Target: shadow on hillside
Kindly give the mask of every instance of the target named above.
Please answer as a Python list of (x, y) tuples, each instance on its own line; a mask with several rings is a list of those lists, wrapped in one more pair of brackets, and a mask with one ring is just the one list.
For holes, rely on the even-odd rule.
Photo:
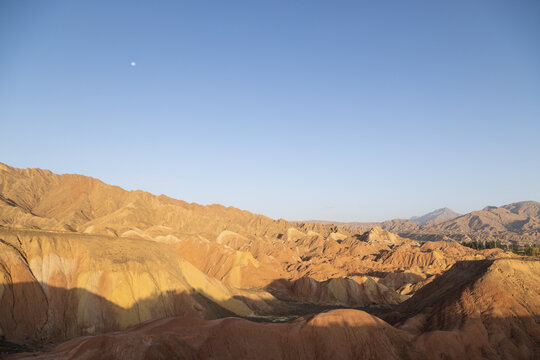
[(190, 316), (211, 319), (235, 316), (235, 314), (215, 302), (196, 292), (182, 292), (170, 291), (135, 302), (128, 308), (121, 307), (101, 296), (80, 288), (66, 289), (32, 282), (29, 283), (5, 284), (0, 302), (0, 352), (16, 352), (22, 350), (48, 348), (55, 343), (79, 336), (97, 334), (124, 329), (148, 320), (179, 316)]
[[(80, 288), (66, 289), (36, 282), (5, 284), (0, 301), (0, 354), (6, 353), (47, 349), (60, 342), (80, 336), (93, 335), (120, 330), (150, 320), (181, 316), (186, 316), (213, 319), (228, 317), (240, 317), (219, 304), (195, 291), (185, 292), (170, 291), (135, 302), (127, 308), (118, 305), (101, 296)], [(349, 308), (362, 310), (373, 313), (378, 312), (375, 308), (337, 304), (319, 304), (301, 301), (288, 296), (284, 290), (291, 282), (284, 279), (274, 281), (281, 290), (271, 290), (277, 298), (261, 300), (235, 295), (230, 300), (241, 301), (256, 311), (254, 315), (242, 318), (256, 322), (286, 322), (305, 315), (323, 312), (328, 310)], [(125, 294), (127, 298), (133, 294)]]
[[(434, 322), (443, 323), (448, 327), (440, 330), (447, 330), (462, 325), (458, 319), (461, 315), (459, 310), (465, 294), (470, 294), (471, 288), (476, 281), (482, 278), (495, 261), (501, 260), (484, 259), (482, 260), (469, 260), (456, 262), (449, 270), (440, 275), (430, 283), (421, 288), (410, 298), (399, 305), (392, 311), (382, 315), (381, 318), (392, 325), (399, 325), (421, 313), (430, 317), (436, 318)], [(540, 351), (540, 314), (521, 320), (528, 323), (537, 325), (536, 336), (537, 345)], [(438, 312), (451, 307), (455, 310), (447, 314), (445, 318), (441, 319)], [(425, 326), (424, 331), (437, 330), (428, 319)], [(535, 259), (521, 259), (509, 258), (504, 260), (533, 262), (540, 261)], [(533, 312), (526, 303), (520, 305)], [(509, 322), (520, 318), (516, 317), (505, 320)], [(515, 298), (516, 293), (512, 292), (510, 297)], [(486, 318), (490, 322), (493, 318)], [(530, 295), (533, 299), (536, 295)], [(491, 299), (496, 302), (499, 299)], [(459, 305), (453, 307), (454, 303)], [(471, 302), (476, 301), (471, 298)]]
[[(275, 321), (280, 321), (289, 320), (297, 317), (321, 312), (334, 309), (358, 309), (376, 315), (390, 311), (396, 305), (379, 302), (370, 301), (364, 297), (356, 298), (354, 293), (347, 293), (347, 301), (340, 300), (331, 296), (323, 296), (324, 300), (321, 299), (321, 294), (328, 290), (328, 285), (335, 278), (324, 281), (318, 281), (308, 276), (294, 280), (282, 278), (274, 280), (264, 287), (264, 290), (272, 294), (275, 299), (264, 301), (272, 307), (270, 312), (261, 311), (262, 307), (257, 304), (252, 304), (254, 309), (258, 309), (261, 315), (271, 315), (270, 320)], [(308, 289), (308, 292), (302, 290), (302, 282), (315, 285), (315, 289)], [(234, 296), (238, 299), (249, 304), (249, 300), (242, 296)], [(351, 278), (345, 280), (355, 282)], [(359, 283), (357, 288), (362, 289)], [(254, 317), (250, 320), (257, 320)]]
[(17, 354), (9, 358), (70, 359), (84, 358), (89, 359), (177, 359), (333, 359), (425, 359), (410, 341), (411, 335), (385, 324), (362, 324), (365, 314), (355, 314), (349, 326), (334, 321), (342, 319), (342, 315), (336, 314), (323, 319), (311, 316), (285, 324), (256, 324), (240, 319), (226, 319), (222, 321), (208, 322), (187, 318), (174, 318), (137, 325), (123, 332), (111, 333), (101, 336), (76, 338), (44, 352), (35, 354)]
[[(0, 304), (0, 325), (3, 336), (0, 342), (0, 354), (27, 351), (47, 351), (60, 342), (84, 335), (97, 335), (136, 326), (129, 331), (145, 328), (146, 324), (136, 325), (150, 319), (170, 318), (180, 316), (214, 318), (233, 317), (234, 314), (201, 295), (193, 292), (168, 292), (136, 302), (129, 308), (121, 307), (102, 297), (82, 289), (66, 289), (32, 283), (19, 283), (5, 287)], [(342, 318), (337, 317), (325, 323), (310, 323), (315, 327), (305, 337), (317, 351), (330, 356), (344, 346), (349, 358), (370, 358), (362, 350), (366, 343), (376, 342), (382, 336), (393, 335), (387, 339), (399, 354), (417, 354), (409, 358), (423, 358), (412, 345), (413, 334), (382, 323), (374, 327), (370, 321), (350, 319), (348, 315)], [(477, 350), (493, 357), (494, 352), (505, 354), (500, 358), (534, 358), (540, 354), (540, 316), (522, 318), (482, 318), (483, 323), (490, 327), (490, 331), (506, 335), (496, 347)], [(250, 351), (268, 348), (267, 338), (260, 335), (267, 329), (275, 329), (280, 334), (286, 332), (285, 324), (261, 324), (257, 331), (249, 330), (239, 337), (237, 329), (252, 329), (250, 325), (233, 327), (232, 336), (225, 336), (227, 344), (242, 353), (244, 344), (250, 343)], [(156, 356), (151, 358), (181, 358), (178, 351), (192, 351), (188, 343), (181, 349), (175, 348), (183, 341), (178, 341), (174, 331), (169, 330), (160, 335), (161, 341), (150, 347)], [(440, 296), (430, 295), (432, 290), (428, 287), (422, 297), (428, 297), (429, 301), (410, 301), (414, 306), (405, 304), (397, 307), (400, 322), (414, 315), (425, 307), (431, 306), (445, 296), (452, 295), (443, 290)], [(320, 312), (341, 307), (337, 306), (319, 306), (312, 304), (299, 304), (297, 316)], [(455, 330), (432, 328), (442, 345), (440, 351), (445, 354), (445, 341), (451, 343), (455, 337)], [(486, 262), (475, 266), (476, 272), (467, 276), (477, 277), (488, 266)], [(209, 343), (207, 359), (217, 354), (218, 344)], [(459, 293), (466, 284), (463, 280), (453, 291)], [(152, 334), (159, 334), (159, 324), (155, 322), (157, 329), (152, 326)], [(271, 345), (287, 347), (288, 340)], [(112, 341), (120, 335), (110, 334), (107, 341)], [(311, 321), (315, 315), (307, 315), (304, 320)], [(222, 323), (223, 331), (227, 331), (227, 321)], [(141, 332), (134, 335), (141, 337), (141, 343), (145, 334)], [(386, 320), (393, 324), (398, 323), (395, 318)], [(285, 340), (297, 335), (286, 334)], [(189, 328), (190, 334), (198, 328)], [(186, 336), (186, 330), (177, 336)], [(386, 329), (381, 333), (379, 325)], [(447, 297), (445, 301), (456, 300)], [(359, 340), (357, 344), (349, 339)], [(361, 319), (370, 319), (361, 315)], [(97, 351), (95, 357), (100, 358)]]
[[(394, 291), (407, 284), (414, 284), (426, 280), (426, 277), (403, 270), (395, 270), (393, 271), (373, 271), (352, 273), (347, 276), (343, 276), (329, 279), (324, 281), (319, 281), (307, 276), (293, 280), (283, 278), (274, 280), (267, 285), (264, 289), (269, 292), (277, 298), (284, 301), (298, 301), (309, 302), (310, 298), (298, 293), (295, 289), (297, 282), (302, 279), (320, 286), (324, 286), (331, 281), (339, 278), (355, 280), (351, 277), (369, 277), (390, 289)], [(350, 307), (355, 307), (361, 305), (351, 301), (343, 305)], [(370, 304), (361, 304), (365, 306)]]
[(402, 274), (407, 277), (407, 283), (411, 283), (413, 284), (417, 282), (425, 280), (425, 277), (418, 274), (413, 273), (407, 270), (382, 271), (378, 270), (371, 270), (366, 272), (351, 273), (349, 276), (367, 276), (382, 279), (390, 275)]
[[(66, 289), (34, 282), (11, 284), (3, 284), (0, 288), (0, 341), (3, 341), (0, 351), (17, 351), (18, 347), (9, 343), (20, 344), (30, 348), (42, 347), (81, 335), (90, 335), (122, 329), (147, 320), (178, 316), (194, 316), (212, 319), (236, 315), (224, 307), (227, 301), (240, 301), (248, 305), (258, 316), (250, 316), (248, 320), (259, 321), (286, 321), (299, 316), (331, 309), (346, 308), (371, 310), (357, 305), (343, 304), (317, 304), (295, 296), (289, 291), (294, 283), (286, 279), (280, 279), (274, 281), (266, 287), (277, 298), (261, 300), (240, 295), (235, 295), (230, 299), (226, 299), (219, 304), (195, 291), (187, 292), (169, 291), (137, 302), (128, 308), (121, 307), (101, 296), (80, 288)], [(129, 298), (133, 298), (134, 294), (116, 294), (122, 298), (119, 303), (129, 303)]]
[[(538, 332), (538, 321), (531, 327), (532, 318), (484, 318), (481, 326), (485, 329), (477, 334), (473, 341), (466, 340), (468, 333), (464, 329), (436, 330), (417, 336), (359, 312), (325, 314), (321, 316), (312, 315), (284, 324), (254, 324), (238, 318), (211, 322), (198, 319), (177, 317), (140, 324), (121, 332), (92, 337), (79, 337), (40, 354), (18, 354), (15, 358), (32, 358), (37, 355), (40, 360), (62, 358), (77, 359), (81, 357), (88, 359), (126, 359), (134, 357), (141, 359), (323, 359), (478, 359), (538, 359), (540, 355)], [(497, 333), (497, 337), (489, 337), (489, 333)], [(424, 341), (429, 343), (429, 347), (424, 346)]]

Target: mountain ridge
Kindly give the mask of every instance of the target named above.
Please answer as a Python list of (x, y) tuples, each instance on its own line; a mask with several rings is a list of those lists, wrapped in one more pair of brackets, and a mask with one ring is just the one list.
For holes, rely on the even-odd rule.
[(366, 231), (375, 225), (402, 236), (420, 241), (435, 241), (451, 239), (462, 242), (477, 241), (498, 241), (508, 244), (513, 243), (522, 244), (540, 244), (540, 202), (528, 200), (508, 204), (497, 207), (493, 206), (486, 206), (481, 210), (477, 210), (448, 219), (431, 220), (423, 225), (410, 219), (393, 219), (380, 222), (338, 222), (313, 220), (312, 223), (319, 223), (328, 225), (333, 224), (338, 225), (351, 231)]

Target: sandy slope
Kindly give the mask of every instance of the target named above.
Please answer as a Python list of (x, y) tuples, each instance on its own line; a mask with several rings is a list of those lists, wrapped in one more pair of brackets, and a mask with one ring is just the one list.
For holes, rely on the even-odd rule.
[(250, 315), (252, 311), (245, 303), (234, 298), (232, 290), (217, 280), (207, 276), (166, 245), (151, 241), (132, 239), (118, 239), (101, 236), (50, 233), (31, 230), (0, 230), (0, 328), (3, 336), (9, 341), (43, 343), (51, 340), (55, 341), (85, 334), (95, 334), (124, 328), (151, 319), (179, 315), (187, 315), (211, 318), (234, 314), (242, 316)]

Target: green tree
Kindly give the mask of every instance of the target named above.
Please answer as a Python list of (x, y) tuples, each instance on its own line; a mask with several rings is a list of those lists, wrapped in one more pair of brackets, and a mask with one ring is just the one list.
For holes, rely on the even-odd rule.
[(525, 248), (525, 255), (532, 256), (537, 256), (539, 252), (539, 249), (536, 247), (532, 247), (534, 246), (527, 245)]

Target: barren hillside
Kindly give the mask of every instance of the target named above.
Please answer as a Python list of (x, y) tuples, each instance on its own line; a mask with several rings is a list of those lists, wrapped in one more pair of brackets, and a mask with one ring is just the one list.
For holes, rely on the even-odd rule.
[[(512, 294), (521, 280), (532, 287), (536, 278), (525, 279), (519, 271), (537, 271), (535, 262), (502, 262), (495, 259), (520, 257), (500, 249), (474, 250), (451, 240), (421, 243), (375, 226), (366, 231), (358, 232), (334, 225), (286, 222), (219, 205), (202, 206), (139, 191), (127, 191), (81, 175), (57, 175), (41, 169), (16, 169), (3, 165), (0, 172), (0, 333), (7, 349), (29, 349), (47, 351), (60, 342), (82, 336), (94, 336), (72, 340), (43, 356), (76, 357), (83, 354), (72, 348), (73, 344), (90, 358), (96, 355), (97, 344), (123, 350), (105, 350), (110, 359), (131, 352), (166, 358), (170, 351), (194, 358), (211, 358), (220, 350), (229, 356), (261, 356), (263, 352), (270, 358), (309, 358), (313, 355), (349, 358), (359, 355), (362, 347), (371, 358), (429, 357), (425, 351), (433, 329), (422, 325), (418, 317), (436, 317), (447, 312), (443, 308), (435, 314), (428, 312), (445, 302), (444, 298), (430, 299), (431, 289), (443, 288), (439, 279), (450, 276), (448, 291), (459, 294), (463, 260), (498, 270), (510, 263), (507, 273), (518, 278), (500, 291)], [(530, 321), (524, 331), (525, 350), (507, 350), (522, 356), (534, 354), (534, 327)], [(513, 205), (504, 210), (518, 217), (530, 217), (538, 213), (533, 206)], [(490, 279), (482, 272), (470, 271), (471, 280), (482, 283)], [(269, 339), (276, 346), (266, 353), (262, 342)], [(455, 354), (448, 350), (452, 359), (461, 354), (463, 343), (458, 342)], [(337, 308), (362, 309), (333, 311), (317, 315), (310, 315)], [(389, 348), (387, 354), (379, 353), (375, 344)], [(143, 342), (148, 348), (141, 348), (140, 335), (151, 340)], [(396, 328), (374, 316), (385, 316)], [(304, 348), (319, 345), (313, 354)], [(223, 331), (236, 335), (224, 339)], [(170, 343), (174, 339), (181, 339), (181, 345)], [(288, 346), (283, 339), (296, 339)], [(98, 335), (123, 330), (115, 335)], [(446, 329), (446, 322), (436, 328)], [(494, 347), (493, 354), (503, 354)], [(438, 304), (420, 305), (430, 301)]]

